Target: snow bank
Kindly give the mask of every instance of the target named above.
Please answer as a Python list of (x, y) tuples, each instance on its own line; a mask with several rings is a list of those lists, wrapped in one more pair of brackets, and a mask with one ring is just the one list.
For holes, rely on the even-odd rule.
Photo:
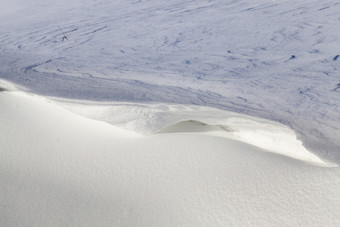
[(201, 106), (168, 104), (150, 104), (106, 102), (107, 103), (83, 101), (75, 101), (58, 98), (54, 98), (61, 105), (75, 113), (91, 118), (107, 122), (120, 127), (143, 134), (148, 135), (156, 133), (196, 133), (234, 139), (252, 145), (262, 148), (267, 151), (276, 153), (301, 160), (311, 162), (318, 165), (329, 165), (305, 148), (300, 140), (298, 140), (295, 132), (286, 126), (276, 122), (208, 107)]
[[(84, 0), (80, 1), (58, 0), (0, 0), (2, 11), (0, 15), (0, 77), (25, 86), (35, 93), (44, 95), (100, 101), (151, 102), (201, 105), (219, 108), (282, 122), (293, 128), (308, 149), (328, 160), (340, 163), (340, 116), (339, 45), (340, 41), (339, 24), (340, 4), (333, 0), (277, 0), (232, 0), (196, 1), (176, 0), (169, 1), (159, 0), (128, 1), (124, 0)], [(68, 41), (62, 41), (64, 34), (68, 37)]]
[(5, 226), (288, 226), (339, 226), (340, 200), (340, 168), (322, 168), (279, 155), (267, 152), (259, 148), (229, 139), (208, 135), (172, 133), (143, 136), (118, 128), (106, 123), (85, 118), (67, 111), (47, 99), (21, 93), (4, 91), (0, 93), (0, 185), (0, 225)]

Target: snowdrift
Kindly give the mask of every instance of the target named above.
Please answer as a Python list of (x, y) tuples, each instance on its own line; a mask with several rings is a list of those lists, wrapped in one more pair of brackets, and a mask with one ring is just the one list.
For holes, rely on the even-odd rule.
[[(339, 44), (340, 4), (332, 0), (278, 0), (274, 1), (244, 0), (197, 0), (193, 1), (177, 0), (84, 0), (80, 1), (56, 0), (0, 0), (0, 78), (23, 86), (20, 93), (9, 83), (0, 80), (0, 226), (340, 226), (340, 168), (322, 160), (340, 163), (340, 117)], [(223, 111), (230, 110), (247, 116)]]
[(0, 186), (0, 225), (6, 226), (251, 226), (340, 226), (340, 220), (340, 171), (338, 167), (332, 168), (321, 167), (273, 153), (235, 140), (217, 136), (193, 133), (180, 133), (176, 132), (146, 136), (122, 129), (101, 121), (93, 120), (74, 114), (45, 98), (18, 92), (2, 91), (0, 95)]
[(314, 163), (315, 165), (326, 166), (332, 165), (331, 163), (327, 163), (307, 150), (298, 138), (293, 130), (286, 126), (276, 122), (231, 112), (203, 106), (172, 104), (161, 103), (157, 104), (153, 104), (113, 102), (101, 102), (73, 100), (58, 98), (52, 98), (59, 104), (71, 111), (78, 114), (89, 118), (107, 122), (116, 126), (145, 135), (151, 135), (157, 133), (189, 133), (210, 135), (237, 140), (263, 149), (267, 151), (279, 154), (297, 159)]
[[(339, 79), (340, 5), (338, 1), (330, 0), (265, 0), (197, 0), (193, 1), (179, 0), (84, 0), (80, 1), (56, 0), (0, 0), (2, 11), (0, 15), (0, 78), (25, 86), (36, 94), (86, 100), (148, 103), (153, 102), (209, 106), (281, 122), (293, 128), (306, 147), (323, 158), (340, 164), (340, 83)], [(69, 38), (62, 41), (64, 34)]]

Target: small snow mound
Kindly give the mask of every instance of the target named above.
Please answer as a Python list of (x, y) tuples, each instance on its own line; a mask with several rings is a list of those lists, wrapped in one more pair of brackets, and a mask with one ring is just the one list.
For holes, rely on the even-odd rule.
[(199, 121), (193, 120), (189, 120), (187, 121), (183, 121), (178, 123), (164, 128), (157, 133), (170, 133), (189, 132), (198, 133), (219, 132), (223, 132), (223, 128), (215, 125), (210, 125)]
[(298, 140), (294, 131), (283, 125), (268, 121), (262, 120), (260, 123), (250, 119), (238, 117), (231, 118), (223, 124), (207, 124), (207, 123), (195, 120), (186, 120), (166, 127), (160, 130), (158, 133), (191, 133), (204, 134), (214, 136), (223, 137), (240, 141), (263, 149), (267, 151), (286, 156), (320, 166), (332, 166), (334, 165), (327, 164), (315, 155), (310, 152), (303, 146), (302, 142)]
[(205, 134), (237, 140), (263, 149), (267, 151), (275, 153), (308, 162), (317, 165), (330, 167), (335, 165), (323, 161), (305, 148), (293, 130), (286, 126), (277, 122), (209, 107), (189, 105), (171, 104), (161, 103), (163, 104), (119, 103), (111, 102), (107, 103), (93, 102), (79, 102), (63, 99), (58, 99), (57, 102), (67, 109), (78, 114), (94, 119), (104, 121), (116, 126), (145, 135), (150, 135), (162, 133), (186, 133)]

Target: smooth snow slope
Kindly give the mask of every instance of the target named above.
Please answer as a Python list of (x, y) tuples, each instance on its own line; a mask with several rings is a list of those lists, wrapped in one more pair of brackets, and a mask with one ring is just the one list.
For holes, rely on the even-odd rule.
[[(162, 0), (86, 0), (82, 1), (22, 0), (7, 1), (1, 0), (0, 25), (0, 77), (22, 85), (36, 93), (70, 98), (138, 102), (160, 102), (203, 105), (221, 108), (281, 122), (295, 130), (306, 147), (329, 160), (340, 163), (340, 81), (339, 76), (340, 52), (339, 48), (340, 38), (340, 2), (332, 0), (276, 0), (193, 0), (189, 1), (179, 0), (168, 1)], [(60, 27), (70, 40), (61, 42), (63, 35)]]
[(1, 91), (0, 96), (1, 107), (0, 112), (0, 226), (7, 226), (340, 226), (340, 171), (339, 167), (331, 168), (319, 167), (279, 155), (273, 154), (252, 146), (229, 139), (206, 135), (172, 133), (143, 137), (102, 122), (88, 119), (72, 113), (44, 98), (19, 92)]
[(234, 139), (266, 150), (270, 152), (276, 153), (301, 160), (311, 162), (318, 165), (325, 166), (331, 166), (335, 164), (325, 162), (315, 155), (308, 151), (297, 137), (294, 131), (281, 124), (271, 121), (209, 107), (161, 103), (157, 104), (126, 103), (122, 102), (99, 102), (75, 100), (70, 100), (58, 98), (53, 98), (58, 104), (75, 113), (89, 118), (107, 122), (116, 126), (145, 135), (151, 135), (157, 133), (190, 133), (210, 135)]

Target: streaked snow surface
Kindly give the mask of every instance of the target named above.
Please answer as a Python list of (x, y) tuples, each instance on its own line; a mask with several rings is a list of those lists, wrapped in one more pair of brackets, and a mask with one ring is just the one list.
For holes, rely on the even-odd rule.
[[(1, 108), (0, 115), (0, 184), (0, 226), (340, 226), (340, 171), (339, 167), (320, 167), (305, 154), (299, 158), (306, 157), (303, 162), (283, 156), (232, 139), (205, 133), (198, 135), (198, 131), (211, 132), (217, 129), (204, 127), (196, 122), (185, 123), (165, 129), (168, 133), (145, 136), (121, 129), (104, 122), (86, 118), (68, 111), (48, 99), (19, 92), (2, 91), (0, 95)], [(184, 129), (188, 132), (185, 134), (176, 132)], [(189, 108), (182, 113), (188, 114)]]
[[(86, 0), (82, 1), (22, 0), (7, 1), (1, 0), (0, 27), (0, 77), (24, 86), (35, 93), (53, 96), (91, 100), (122, 101), (146, 103), (157, 102), (210, 106), (280, 122), (292, 128), (307, 148), (323, 158), (340, 163), (340, 79), (339, 75), (340, 11), (340, 2), (332, 0), (276, 0), (194, 0), (190, 1), (178, 0), (167, 1), (163, 0)], [(61, 42), (63, 35), (59, 26), (70, 40)]]
[[(340, 171), (336, 164), (340, 164), (340, 49), (340, 2), (328, 0), (267, 0), (115, 0), (54, 1), (50, 0), (0, 0), (0, 226), (340, 226)], [(63, 33), (69, 38), (62, 43)]]

